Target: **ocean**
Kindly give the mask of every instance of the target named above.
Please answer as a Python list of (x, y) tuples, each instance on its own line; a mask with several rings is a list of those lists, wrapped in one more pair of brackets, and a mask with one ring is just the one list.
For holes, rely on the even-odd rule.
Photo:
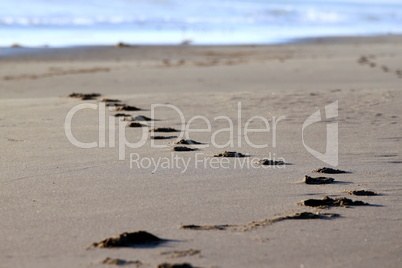
[(15, 43), (25, 46), (40, 46), (111, 45), (121, 42), (133, 44), (180, 44), (184, 41), (196, 45), (264, 44), (275, 44), (313, 37), (358, 36), (394, 34), (402, 34), (402, 0), (349, 0), (306, 0), (273, 0), (269, 1), (255, 0), (120, 0), (109, 1), (103, 0), (22, 0), (16, 1), (0, 0), (0, 46), (8, 46)]

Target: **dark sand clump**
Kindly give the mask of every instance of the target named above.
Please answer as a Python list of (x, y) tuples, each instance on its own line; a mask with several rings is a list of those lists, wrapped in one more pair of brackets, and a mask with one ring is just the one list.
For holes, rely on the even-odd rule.
[(182, 151), (180, 152), (189, 151), (194, 151), (199, 150), (195, 148), (191, 148), (183, 146), (177, 146), (172, 148), (174, 149), (172, 150), (177, 151)]
[(371, 196), (378, 195), (378, 193), (372, 191), (364, 190), (356, 190), (352, 191), (348, 190), (345, 190), (345, 192), (351, 195), (364, 196)]
[(97, 93), (86, 93), (88, 94), (82, 93), (73, 93), (69, 95), (69, 97), (74, 98), (78, 98), (84, 100), (93, 100), (101, 96), (101, 94)]
[(180, 226), (180, 229), (199, 230), (225, 230), (229, 228), (235, 226), (233, 225), (196, 225), (192, 224), (190, 225), (184, 225)]
[(367, 203), (365, 203), (361, 201), (353, 201), (353, 200), (342, 197), (343, 198), (335, 198), (333, 199), (327, 196), (322, 199), (310, 199), (302, 201), (301, 204), (306, 206), (317, 207), (332, 207), (330, 206), (338, 207), (359, 206), (366, 205), (370, 205)]
[(267, 165), (282, 165), (286, 164), (284, 162), (280, 160), (278, 161), (267, 159), (262, 159), (258, 161), (257, 160), (256, 164)]
[(96, 243), (96, 242), (92, 244), (93, 247), (102, 248), (125, 247), (130, 247), (150, 245), (156, 245), (165, 241), (166, 241), (155, 236), (145, 231), (137, 231), (139, 232), (128, 233), (126, 232), (114, 237), (108, 238)]
[(225, 152), (213, 155), (215, 156), (213, 157), (246, 157), (248, 156), (241, 153), (233, 152), (225, 151)]
[(334, 180), (333, 178), (327, 177), (318, 177), (314, 178), (307, 175), (305, 175), (304, 180), (305, 183), (308, 184), (328, 184), (333, 182)]
[(137, 267), (143, 264), (139, 261), (129, 261), (121, 259), (115, 258), (106, 257), (102, 262), (104, 264), (115, 265), (119, 266), (128, 265), (136, 265)]
[(160, 140), (169, 139), (173, 139), (178, 137), (176, 136), (150, 136), (150, 139)]
[(336, 174), (349, 173), (350, 173), (350, 172), (337, 169), (327, 168), (328, 167), (324, 167), (322, 168), (312, 170), (312, 172), (317, 173)]
[(202, 144), (202, 143), (192, 140), (188, 140), (182, 139), (180, 140), (175, 142), (175, 144), (183, 144), (187, 145), (198, 144)]
[(134, 106), (124, 105), (123, 106), (117, 107), (116, 106), (116, 111), (140, 111), (141, 109)]
[(132, 122), (128, 124), (128, 127), (133, 127), (134, 128), (139, 127), (143, 127), (143, 125), (141, 123), (137, 122)]
[(171, 258), (177, 258), (191, 256), (198, 255), (202, 252), (200, 250), (188, 249), (190, 250), (176, 251), (169, 251), (159, 253), (162, 255), (166, 255)]
[(162, 263), (157, 266), (157, 268), (193, 268), (195, 267), (190, 264), (188, 263), (174, 264), (166, 263)]
[(160, 127), (162, 128), (157, 128), (149, 130), (149, 132), (180, 132), (180, 131), (173, 128), (165, 127)]

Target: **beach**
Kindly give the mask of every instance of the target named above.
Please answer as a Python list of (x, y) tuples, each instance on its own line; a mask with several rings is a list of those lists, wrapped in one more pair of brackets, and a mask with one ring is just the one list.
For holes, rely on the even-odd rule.
[[(0, 98), (1, 154), (0, 193), (2, 200), (0, 223), (0, 267), (109, 267), (102, 261), (109, 258), (140, 262), (127, 264), (136, 267), (156, 267), (163, 263), (188, 263), (195, 267), (398, 267), (402, 264), (402, 182), (401, 177), (402, 149), (402, 36), (320, 38), (282, 45), (214, 46), (89, 46), (62, 48), (0, 48)], [(166, 240), (164, 243), (116, 248), (97, 248), (91, 244), (127, 232), (137, 232), (142, 230)], [(327, 196), (362, 201), (370, 205), (356, 206), (314, 207), (303, 205), (306, 199), (321, 199)], [(323, 185), (308, 185), (303, 180), (305, 175), (331, 177), (336, 181)], [(203, 144), (183, 145), (196, 151), (174, 151), (174, 141), (188, 138)], [(337, 133), (337, 151), (326, 161), (311, 152), (325, 153)], [(320, 174), (311, 170), (327, 167), (348, 171), (343, 174)], [(375, 196), (349, 195), (345, 190), (364, 190), (376, 192)], [(139, 109), (135, 111), (111, 106), (112, 99)], [(126, 127), (126, 120), (139, 116), (142, 127)], [(102, 96), (84, 98), (68, 97), (73, 93), (97, 93)], [(247, 157), (213, 157), (226, 151), (241, 153)], [(265, 158), (283, 163), (265, 166), (254, 162)], [(304, 211), (318, 216), (307, 220), (293, 217)], [(318, 111), (320, 120), (310, 124), (305, 122)], [(161, 133), (152, 130), (162, 128), (174, 128), (177, 132)], [(149, 139), (158, 135), (176, 137), (168, 139)], [(336, 113), (331, 114), (329, 108), (336, 106)], [(127, 116), (116, 117), (117, 112)]]

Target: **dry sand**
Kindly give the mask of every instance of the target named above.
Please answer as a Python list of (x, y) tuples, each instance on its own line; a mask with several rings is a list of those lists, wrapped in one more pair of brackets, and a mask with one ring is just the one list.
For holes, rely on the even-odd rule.
[[(274, 46), (207, 47), (97, 47), (53, 49), (0, 48), (0, 120), (1, 168), (0, 267), (106, 267), (101, 262), (107, 258), (119, 259), (140, 267), (154, 267), (162, 263), (189, 263), (198, 267), (400, 267), (402, 246), (402, 37), (383, 37), (309, 40), (305, 43)], [(183, 112), (186, 121), (195, 116), (204, 116), (211, 121), (211, 133), (191, 133), (190, 138), (211, 146), (183, 145), (201, 149), (193, 152), (173, 152), (170, 146), (176, 139), (154, 141), (164, 148), (152, 148), (150, 139), (138, 149), (126, 148), (125, 160), (119, 160), (119, 147), (110, 148), (107, 134), (105, 148), (80, 149), (71, 144), (65, 136), (64, 123), (69, 110), (80, 103), (98, 104), (97, 100), (81, 100), (67, 97), (71, 92), (98, 93), (144, 110), (127, 114), (151, 116), (151, 104), (173, 104)], [(339, 168), (352, 173), (327, 175), (336, 181), (325, 185), (308, 185), (303, 182), (304, 175), (319, 177), (311, 170), (328, 165), (310, 154), (302, 144), (302, 124), (310, 115), (337, 100), (340, 116), (309, 126), (305, 131), (305, 143), (318, 151), (325, 152), (327, 123), (339, 122)], [(112, 249), (86, 248), (93, 243), (126, 232), (134, 232), (144, 230), (169, 242), (142, 247)], [(252, 155), (241, 160), (269, 157), (283, 158), (286, 165), (265, 168), (239, 167), (239, 158), (225, 159), (225, 166), (216, 169), (210, 162), (213, 155), (226, 151), (235, 151)], [(85, 109), (74, 115), (72, 127), (75, 137), (84, 142), (98, 141), (98, 111)], [(248, 136), (254, 144), (268, 144), (267, 148), (254, 148), (245, 141), (244, 126), (251, 116), (262, 116), (270, 120), (274, 117), (287, 116), (277, 124), (275, 148), (272, 142), (274, 133), (252, 133)], [(310, 198), (321, 199), (326, 196), (345, 197), (366, 202), (371, 206), (316, 208), (302, 206), (297, 203)], [(168, 168), (139, 168), (134, 164), (130, 169), (130, 153), (138, 154), (141, 159), (176, 159), (190, 161), (186, 170), (182, 165)], [(212, 133), (229, 127), (227, 120), (213, 118), (224, 115), (232, 118), (234, 126), (234, 147), (215, 148), (211, 143)], [(176, 111), (161, 108), (155, 115), (154, 127), (184, 128)], [(180, 225), (226, 225), (244, 226), (257, 221), (259, 228), (214, 230), (183, 230)], [(336, 213), (341, 216), (327, 219), (289, 219), (275, 222), (271, 220), (303, 212)], [(350, 196), (344, 190), (367, 189), (380, 194), (375, 196)], [(142, 128), (126, 128), (127, 139), (134, 142), (142, 135)], [(219, 144), (225, 144), (230, 137), (229, 132), (222, 132), (214, 137)], [(194, 120), (190, 128), (206, 128), (205, 121)], [(200, 162), (196, 168), (196, 155), (207, 162), (206, 168)], [(262, 121), (254, 121), (249, 127), (262, 128)], [(237, 119), (239, 101), (243, 119)], [(181, 135), (174, 133), (154, 133), (164, 136)], [(118, 112), (106, 111), (108, 116)], [(117, 131), (114, 142), (119, 143)]]

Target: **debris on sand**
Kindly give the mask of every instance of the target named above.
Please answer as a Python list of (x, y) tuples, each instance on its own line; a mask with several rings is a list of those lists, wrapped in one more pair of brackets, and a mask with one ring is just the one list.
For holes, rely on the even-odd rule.
[(279, 161), (272, 160), (268, 159), (262, 159), (260, 160), (254, 163), (257, 163), (255, 164), (268, 165), (283, 165), (285, 164), (284, 161), (279, 160)]
[(187, 145), (198, 144), (202, 144), (202, 143), (192, 140), (188, 140), (182, 139), (180, 140), (175, 142), (175, 144), (183, 144)]
[(157, 266), (157, 268), (193, 268), (195, 267), (190, 264), (188, 263), (174, 264), (166, 263), (162, 263)]
[(164, 255), (168, 255), (168, 257), (173, 258), (177, 258), (191, 256), (198, 255), (202, 252), (200, 250), (188, 249), (190, 250), (176, 251), (170, 251), (162, 252), (159, 254)]
[(177, 146), (172, 148), (174, 149), (172, 150), (177, 151), (182, 151), (180, 152), (189, 151), (194, 151), (199, 150), (195, 148), (191, 148), (183, 146)]
[(310, 199), (302, 201), (301, 204), (302, 205), (314, 207), (332, 207), (330, 206), (341, 207), (355, 206), (370, 205), (367, 203), (365, 203), (361, 201), (353, 201), (353, 200), (342, 197), (343, 198), (335, 198), (333, 199), (327, 196), (322, 199)]
[(343, 190), (347, 193), (351, 195), (364, 196), (371, 196), (378, 195), (378, 193), (372, 191), (364, 190), (356, 190), (352, 191), (348, 190)]
[(74, 98), (78, 98), (82, 100), (93, 100), (101, 96), (101, 94), (97, 93), (87, 93), (89, 94), (81, 93), (73, 93), (69, 95), (69, 97)]
[(225, 152), (213, 155), (215, 156), (213, 157), (246, 157), (248, 156), (241, 153), (233, 152), (225, 151)]
[(180, 132), (180, 131), (173, 128), (167, 127), (160, 127), (162, 128), (157, 128), (149, 130), (149, 132)]
[(314, 178), (307, 175), (305, 175), (304, 180), (305, 183), (308, 184), (328, 184), (333, 182), (334, 180), (333, 178), (327, 177), (318, 177)]
[(106, 257), (102, 262), (103, 264), (107, 264), (120, 266), (127, 265), (136, 265), (136, 267), (138, 267), (143, 264), (142, 262), (138, 261), (129, 261), (121, 259), (115, 258)]
[(137, 122), (132, 122), (128, 124), (128, 127), (136, 128), (137, 127), (143, 127), (143, 125), (141, 123)]
[(134, 106), (124, 105), (122, 106), (120, 106), (116, 107), (116, 111), (140, 111), (141, 109)]
[(115, 47), (121, 48), (126, 47), (131, 47), (131, 45), (123, 42), (119, 42), (115, 44)]
[(227, 230), (225, 229), (235, 226), (233, 225), (196, 225), (190, 224), (192, 225), (184, 225), (180, 226), (180, 229), (199, 230)]
[(178, 137), (176, 136), (150, 136), (150, 139), (160, 140), (169, 139), (173, 139)]
[(315, 173), (320, 173), (335, 174), (350, 173), (350, 172), (337, 169), (328, 168), (326, 167), (322, 167), (324, 168), (315, 169), (311, 171)]
[(10, 48), (20, 48), (23, 46), (18, 43), (12, 43), (10, 46)]
[(166, 241), (155, 236), (145, 231), (139, 231), (137, 232), (129, 233), (125, 232), (117, 236), (105, 239), (97, 243), (96, 242), (92, 244), (92, 247), (102, 248), (125, 247), (131, 247), (149, 245), (155, 245)]

